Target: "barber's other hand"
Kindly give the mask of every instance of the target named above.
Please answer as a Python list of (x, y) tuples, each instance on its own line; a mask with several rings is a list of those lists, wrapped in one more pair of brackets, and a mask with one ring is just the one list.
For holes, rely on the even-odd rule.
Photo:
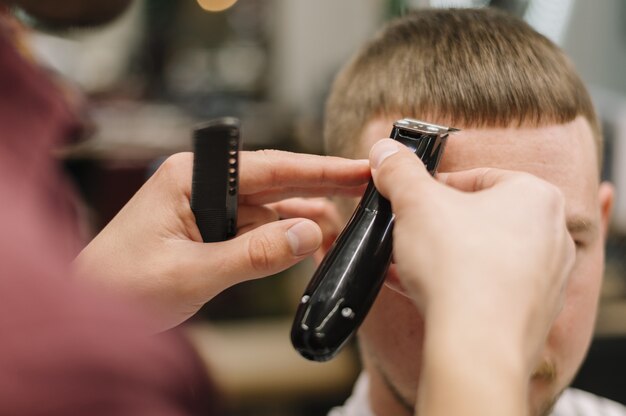
[(370, 160), (377, 189), (390, 200), (396, 217), (394, 229), (394, 257), (402, 285), (424, 313), (427, 328), (434, 318), (438, 322), (456, 320), (459, 327), (482, 339), (484, 344), (492, 343), (499, 336), (512, 344), (515, 353), (526, 356), (525, 364), (531, 366), (545, 340), (550, 326), (561, 308), (565, 283), (574, 260), (574, 244), (566, 228), (564, 198), (556, 187), (529, 174), (487, 168), (439, 175), (445, 185), (433, 179), (412, 152), (397, 142), (387, 139), (379, 142), (371, 149)]
[(240, 153), (239, 235), (229, 241), (214, 243), (203, 243), (190, 206), (190, 198), (193, 155), (189, 153), (176, 154), (167, 159), (118, 214), (79, 255), (75, 262), (77, 275), (146, 306), (157, 318), (155, 330), (163, 330), (181, 323), (195, 313), (201, 306), (223, 290), (240, 282), (273, 274), (289, 267), (316, 251), (322, 240), (322, 232), (315, 222), (302, 218), (278, 219), (288, 217), (280, 208), (282, 199), (298, 196), (360, 195), (369, 177), (368, 162), (268, 150)]

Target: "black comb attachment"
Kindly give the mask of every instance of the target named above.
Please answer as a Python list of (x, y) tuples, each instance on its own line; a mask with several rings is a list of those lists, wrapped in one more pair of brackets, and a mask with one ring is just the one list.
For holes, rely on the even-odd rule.
[(191, 199), (191, 207), (204, 242), (214, 242), (223, 241), (236, 235), (237, 209), (239, 170), (239, 152), (241, 145), (240, 123), (238, 119), (231, 117), (225, 117), (210, 121), (194, 129), (193, 136), (194, 157)]

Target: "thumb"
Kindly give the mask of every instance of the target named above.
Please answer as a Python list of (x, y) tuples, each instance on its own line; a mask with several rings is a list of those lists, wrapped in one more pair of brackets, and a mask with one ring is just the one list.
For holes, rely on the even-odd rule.
[(296, 218), (269, 223), (242, 234), (231, 240), (215, 243), (191, 243), (186, 255), (192, 269), (189, 274), (196, 282), (190, 284), (202, 293), (206, 294), (207, 299), (233, 285), (243, 281), (263, 277), (277, 273), (295, 264), (317, 250), (322, 243), (322, 233), (318, 225), (314, 222), (306, 219)]
[(425, 188), (429, 188), (437, 184), (428, 172), (423, 164), (409, 148), (392, 139), (383, 139), (376, 143), (370, 151), (370, 165), (372, 169), (372, 176), (377, 190), (390, 201), (398, 209), (398, 205), (406, 195), (415, 192), (423, 192)]

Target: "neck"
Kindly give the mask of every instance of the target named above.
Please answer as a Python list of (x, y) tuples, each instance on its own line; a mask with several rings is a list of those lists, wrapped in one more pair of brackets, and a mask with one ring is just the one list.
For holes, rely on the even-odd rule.
[(413, 416), (413, 411), (412, 406), (410, 406), (390, 384), (379, 370), (368, 364), (366, 359), (365, 365), (365, 369), (368, 375), (369, 381), (368, 400), (373, 414), (377, 416), (397, 415), (398, 416)]

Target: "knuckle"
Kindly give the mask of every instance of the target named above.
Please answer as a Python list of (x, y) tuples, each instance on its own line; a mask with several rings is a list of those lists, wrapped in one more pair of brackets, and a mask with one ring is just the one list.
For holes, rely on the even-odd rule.
[(258, 158), (264, 166), (264, 172), (268, 177), (268, 183), (271, 183), (277, 186), (278, 176), (275, 163), (280, 152), (278, 150), (270, 149), (262, 149), (254, 152), (255, 156), (258, 156)]
[(383, 162), (379, 168), (379, 174), (382, 179), (388, 181), (398, 181), (403, 179), (409, 174), (419, 167), (416, 162), (419, 162), (416, 160), (411, 160), (407, 158), (398, 158), (394, 160), (387, 160)]
[(563, 195), (560, 189), (555, 185), (531, 174), (527, 173), (521, 173), (516, 176), (517, 181), (521, 186), (525, 187), (527, 192), (531, 192), (540, 196), (541, 198), (552, 201), (559, 201), (563, 199)]
[(565, 198), (563, 192), (557, 186), (542, 180), (533, 180), (521, 196), (528, 195), (534, 195), (535, 206), (550, 217), (555, 219), (560, 218), (559, 223), (565, 221)]
[(494, 168), (487, 167), (480, 170), (479, 171), (475, 181), (473, 191), (478, 191), (488, 187), (491, 181), (496, 179), (491, 179), (498, 176), (500, 172), (498, 169)]
[(560, 212), (564, 212), (565, 210), (565, 199), (564, 195), (560, 189), (555, 186), (551, 186), (551, 190), (550, 191), (552, 204), (554, 209)]
[(283, 152), (275, 149), (259, 149), (261, 150), (256, 150), (254, 153), (258, 158), (269, 164), (273, 164), (278, 160), (280, 160), (280, 156), (284, 153)]
[(412, 193), (403, 192), (396, 194), (391, 202), (396, 215), (402, 216), (407, 213), (418, 215), (422, 208), (422, 202), (419, 198), (415, 198)]
[(275, 255), (279, 251), (276, 243), (267, 236), (265, 235), (252, 235), (248, 242), (248, 257), (252, 269), (258, 272), (265, 272), (271, 269), (274, 262)]
[(163, 178), (170, 179), (174, 179), (180, 176), (182, 169), (186, 166), (191, 166), (192, 161), (193, 157), (192, 153), (188, 152), (182, 152), (184, 153), (179, 153), (169, 156), (159, 167), (156, 172), (156, 174)]
[(542, 182), (540, 187), (536, 190), (549, 204), (550, 208), (554, 210), (561, 210), (564, 206), (564, 197), (560, 189), (554, 185), (547, 182)]

